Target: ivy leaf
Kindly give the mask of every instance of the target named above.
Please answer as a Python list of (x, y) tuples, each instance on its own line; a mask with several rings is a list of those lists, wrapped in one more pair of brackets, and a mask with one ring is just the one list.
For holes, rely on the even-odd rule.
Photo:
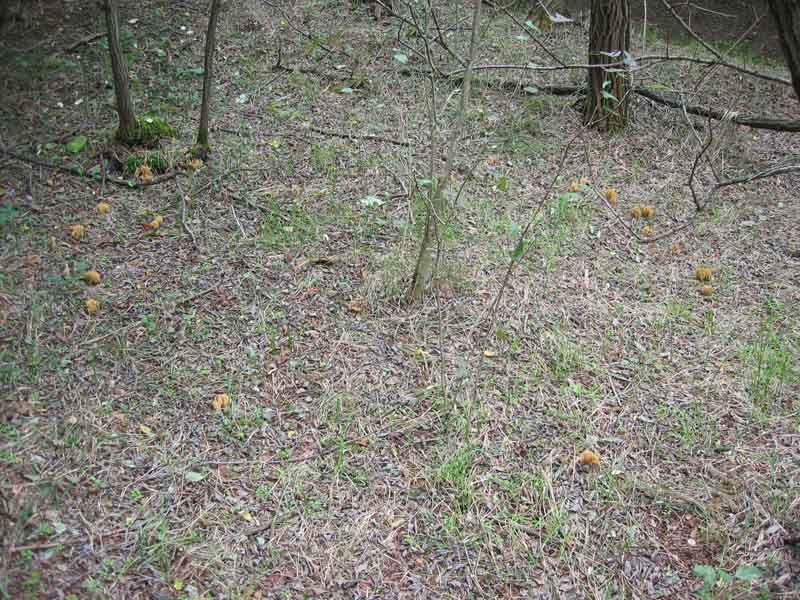
[(369, 195), (364, 197), (359, 200), (360, 204), (367, 207), (377, 207), (381, 206), (385, 202), (378, 197), (373, 195)]
[(693, 574), (698, 577), (702, 579), (707, 586), (711, 586), (716, 582), (717, 578), (717, 570), (713, 566), (707, 565), (695, 565), (693, 568)]
[(524, 239), (520, 239), (514, 249), (511, 256), (512, 261), (516, 261), (521, 258), (525, 250), (526, 242)]
[(185, 474), (185, 479), (188, 481), (193, 483), (201, 481), (206, 477), (206, 474), (201, 473), (193, 471), (187, 471)]
[(525, 22), (525, 26), (534, 31), (538, 33), (540, 33), (540, 29), (539, 28), (534, 22), (530, 20), (526, 20)]
[(604, 98), (615, 103), (619, 102), (617, 98), (612, 94), (604, 90), (602, 92), (603, 99)]
[(749, 565), (743, 565), (738, 567), (735, 573), (735, 578), (745, 581), (752, 581), (761, 577), (762, 573), (761, 569), (757, 567)]
[(85, 149), (88, 143), (88, 140), (86, 136), (81, 135), (74, 138), (67, 143), (66, 146), (67, 151), (73, 154), (79, 153)]

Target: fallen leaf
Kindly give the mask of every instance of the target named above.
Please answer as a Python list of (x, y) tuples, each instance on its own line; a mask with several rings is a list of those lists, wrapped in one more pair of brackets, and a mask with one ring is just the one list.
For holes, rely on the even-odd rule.
[(193, 171), (196, 171), (203, 167), (204, 164), (202, 160), (196, 158), (189, 161), (188, 164), (189, 169)]
[(81, 224), (75, 224), (70, 227), (70, 235), (75, 239), (79, 240), (83, 238), (85, 234), (86, 230), (85, 226)]
[(214, 410), (219, 411), (224, 411), (228, 409), (231, 404), (231, 400), (227, 393), (222, 393), (215, 395), (212, 401), (212, 406)]
[(592, 466), (599, 466), (600, 462), (600, 456), (596, 453), (591, 450), (585, 449), (579, 456), (579, 462), (582, 464)]
[(618, 202), (618, 195), (619, 197), (618, 191), (614, 188), (610, 188), (605, 191), (605, 196), (607, 200), (612, 206), (616, 206)]
[(701, 288), (700, 292), (702, 296), (706, 297), (710, 297), (713, 293), (713, 287), (710, 285), (705, 285)]
[(91, 315), (98, 314), (100, 307), (99, 303), (96, 299), (90, 298), (86, 300), (85, 305), (86, 312)]
[(96, 209), (98, 213), (103, 214), (107, 214), (109, 213), (111, 208), (109, 203), (102, 201), (96, 205)]
[(363, 303), (359, 300), (352, 300), (347, 304), (347, 308), (350, 312), (355, 313), (361, 313), (363, 310)]
[(488, 358), (492, 358), (497, 356), (497, 354), (495, 351), (491, 350), (484, 350), (483, 355)]
[(161, 215), (157, 215), (152, 221), (144, 225), (144, 228), (148, 230), (153, 230), (158, 229), (163, 222), (163, 218)]
[(95, 270), (88, 270), (84, 275), (84, 280), (88, 283), (92, 285), (96, 285), (100, 283), (102, 279), (101, 275)]
[(135, 172), (135, 177), (143, 183), (148, 184), (153, 182), (154, 177), (153, 173), (151, 169), (148, 165), (140, 165)]
[(696, 268), (695, 275), (696, 279), (701, 282), (710, 281), (712, 277), (713, 273), (712, 268), (701, 266)]
[(579, 181), (575, 180), (573, 180), (570, 185), (568, 191), (574, 193), (580, 191), (580, 185)]
[(140, 432), (146, 435), (151, 435), (152, 433), (152, 429), (144, 424), (140, 424), (138, 428)]

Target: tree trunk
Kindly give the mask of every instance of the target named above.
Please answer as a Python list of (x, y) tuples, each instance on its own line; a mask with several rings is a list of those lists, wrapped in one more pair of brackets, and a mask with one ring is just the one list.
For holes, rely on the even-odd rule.
[(585, 124), (604, 130), (613, 130), (622, 128), (627, 124), (628, 112), (628, 81), (623, 62), (629, 49), (630, 41), (630, 9), (628, 0), (593, 0), (591, 8), (590, 35), (588, 59), (590, 65), (599, 65), (615, 63), (613, 67), (606, 68), (598, 66), (589, 68), (587, 97), (585, 102), (583, 119)]
[(204, 159), (210, 151), (209, 138), (209, 116), (211, 96), (213, 81), (213, 57), (215, 50), (215, 35), (220, 7), (220, 0), (211, 0), (210, 12), (206, 40), (204, 64), (204, 75), (200, 122), (195, 152)]
[(3, 32), (5, 28), (6, 22), (8, 20), (9, 14), (8, 5), (9, 7), (9, 0), (0, 0), (0, 32)]
[(800, 4), (795, 0), (769, 0), (769, 6), (775, 20), (787, 66), (791, 74), (793, 85), (798, 101), (800, 101)]
[(117, 110), (119, 117), (119, 126), (115, 136), (119, 141), (129, 144), (135, 143), (137, 138), (137, 124), (132, 104), (129, 90), (127, 68), (122, 51), (119, 34), (119, 12), (116, 0), (105, 0), (104, 4), (106, 21), (108, 32), (108, 44), (110, 53), (116, 100)]

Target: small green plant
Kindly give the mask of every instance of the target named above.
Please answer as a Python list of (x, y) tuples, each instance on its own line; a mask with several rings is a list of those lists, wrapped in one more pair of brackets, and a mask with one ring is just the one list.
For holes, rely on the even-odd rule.
[(698, 591), (698, 595), (702, 598), (711, 598), (715, 597), (715, 590), (727, 588), (733, 585), (735, 581), (748, 582), (753, 582), (759, 579), (763, 573), (758, 567), (747, 565), (743, 565), (737, 568), (736, 572), (732, 576), (727, 570), (709, 565), (695, 565), (692, 573), (703, 581), (703, 587)]
[(747, 367), (747, 390), (755, 405), (762, 408), (767, 408), (779, 401), (787, 384), (794, 375), (792, 368), (796, 352), (788, 338), (777, 330), (777, 315), (771, 314), (762, 325), (755, 341), (744, 348), (744, 356)]
[(18, 209), (9, 203), (0, 205), (0, 227), (10, 224), (13, 220), (18, 214)]
[(141, 155), (131, 155), (127, 160), (125, 165), (126, 171), (132, 174), (140, 167), (145, 166), (149, 167), (153, 173), (162, 173), (168, 170), (168, 161), (159, 153), (147, 154)]
[(339, 152), (338, 148), (334, 146), (318, 145), (314, 145), (311, 150), (311, 162), (314, 169), (328, 177), (335, 175), (337, 168), (337, 163)]
[(278, 249), (306, 243), (315, 239), (317, 232), (317, 226), (311, 214), (298, 204), (289, 204), (282, 207), (279, 202), (275, 200), (269, 212), (265, 213), (261, 226), (260, 236), (263, 243), (271, 249)]
[(469, 444), (457, 450), (445, 463), (439, 467), (437, 474), (440, 480), (455, 490), (455, 508), (457, 512), (466, 512), (472, 504), (474, 495), (470, 479), (474, 461), (478, 449), (473, 445)]

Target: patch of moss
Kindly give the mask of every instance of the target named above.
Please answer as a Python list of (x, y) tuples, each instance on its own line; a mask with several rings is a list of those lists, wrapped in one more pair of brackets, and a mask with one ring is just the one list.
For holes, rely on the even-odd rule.
[(176, 133), (174, 129), (162, 118), (154, 115), (146, 115), (136, 119), (136, 130), (129, 136), (121, 136), (118, 130), (115, 135), (116, 139), (128, 145), (135, 145), (149, 147), (154, 145), (161, 139), (175, 137)]

